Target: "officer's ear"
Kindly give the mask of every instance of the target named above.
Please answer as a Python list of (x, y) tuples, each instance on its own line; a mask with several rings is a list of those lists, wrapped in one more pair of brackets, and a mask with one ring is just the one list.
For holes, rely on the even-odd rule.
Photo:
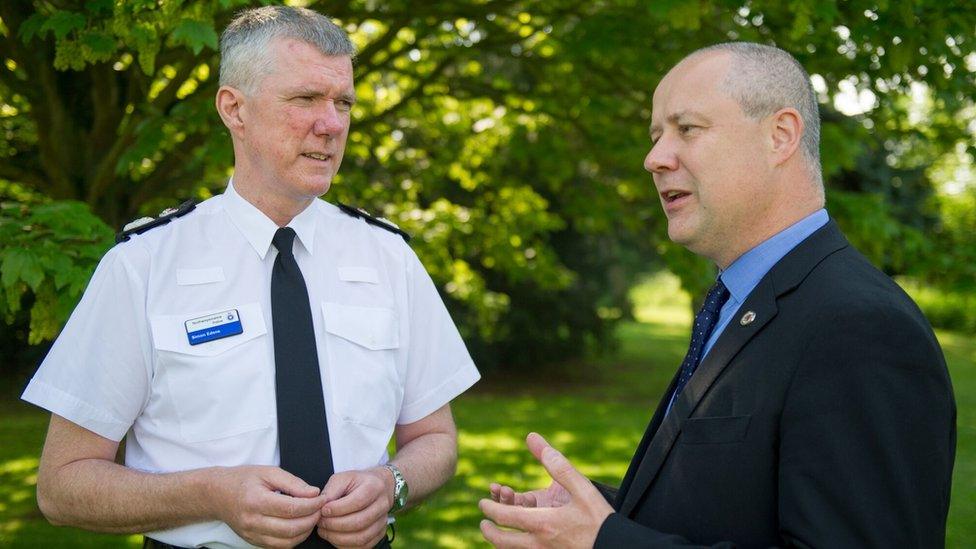
[(216, 96), (215, 102), (217, 111), (223, 122), (232, 134), (237, 134), (243, 130), (244, 123), (241, 112), (246, 96), (239, 90), (230, 86), (220, 86)]

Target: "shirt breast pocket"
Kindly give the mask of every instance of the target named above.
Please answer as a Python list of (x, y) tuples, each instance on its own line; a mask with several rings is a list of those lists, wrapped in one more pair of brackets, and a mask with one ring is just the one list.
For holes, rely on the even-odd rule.
[(322, 307), (326, 332), (329, 363), (328, 367), (333, 389), (334, 408), (343, 421), (391, 431), (396, 421), (403, 393), (396, 367), (396, 353), (399, 346), (399, 325), (395, 310), (386, 308), (354, 306), (324, 301)]
[(178, 315), (157, 315), (150, 318), (156, 356), (156, 382), (169, 397), (179, 422), (182, 439), (191, 443), (213, 440), (269, 427), (272, 419), (273, 372), (268, 363), (267, 331), (260, 304), (252, 303), (234, 307), (239, 312), (243, 333), (194, 345), (189, 344), (184, 321), (220, 311), (191, 312)]

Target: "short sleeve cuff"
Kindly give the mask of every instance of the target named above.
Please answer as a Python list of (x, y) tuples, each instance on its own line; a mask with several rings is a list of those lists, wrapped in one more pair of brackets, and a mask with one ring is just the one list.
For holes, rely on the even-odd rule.
[(118, 442), (124, 437), (130, 426), (113, 418), (105, 412), (94, 407), (72, 395), (35, 378), (31, 380), (21, 397), (25, 401), (43, 408), (68, 420), (105, 438)]
[(480, 375), (473, 362), (468, 362), (440, 385), (417, 399), (403, 405), (397, 420), (397, 424), (409, 424), (423, 419), (449, 402), (469, 388), (480, 379)]

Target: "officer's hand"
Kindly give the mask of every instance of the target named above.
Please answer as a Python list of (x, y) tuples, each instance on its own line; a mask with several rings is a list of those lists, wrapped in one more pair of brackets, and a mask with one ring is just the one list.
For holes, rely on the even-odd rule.
[(317, 487), (310, 486), (297, 477), (277, 467), (265, 466), (243, 466), (215, 469), (213, 499), (217, 516), (245, 540), (252, 544), (264, 547), (293, 547), (308, 537), (320, 517), (320, 510), (326, 499)]
[(361, 471), (349, 471), (335, 474), (330, 479), (322, 491), (327, 503), (321, 509), (321, 518), (318, 523), (318, 535), (337, 547), (373, 547), (383, 539), (386, 533), (388, 512), (392, 508), (394, 487), (392, 475), (384, 466)]

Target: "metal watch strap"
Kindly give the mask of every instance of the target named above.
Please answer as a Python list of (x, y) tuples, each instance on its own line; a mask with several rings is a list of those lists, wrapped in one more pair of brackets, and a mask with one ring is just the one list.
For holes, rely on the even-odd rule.
[(395, 465), (388, 463), (384, 465), (392, 474), (394, 482), (393, 504), (389, 512), (391, 514), (395, 513), (405, 506), (407, 493), (407, 484), (401, 472)]

